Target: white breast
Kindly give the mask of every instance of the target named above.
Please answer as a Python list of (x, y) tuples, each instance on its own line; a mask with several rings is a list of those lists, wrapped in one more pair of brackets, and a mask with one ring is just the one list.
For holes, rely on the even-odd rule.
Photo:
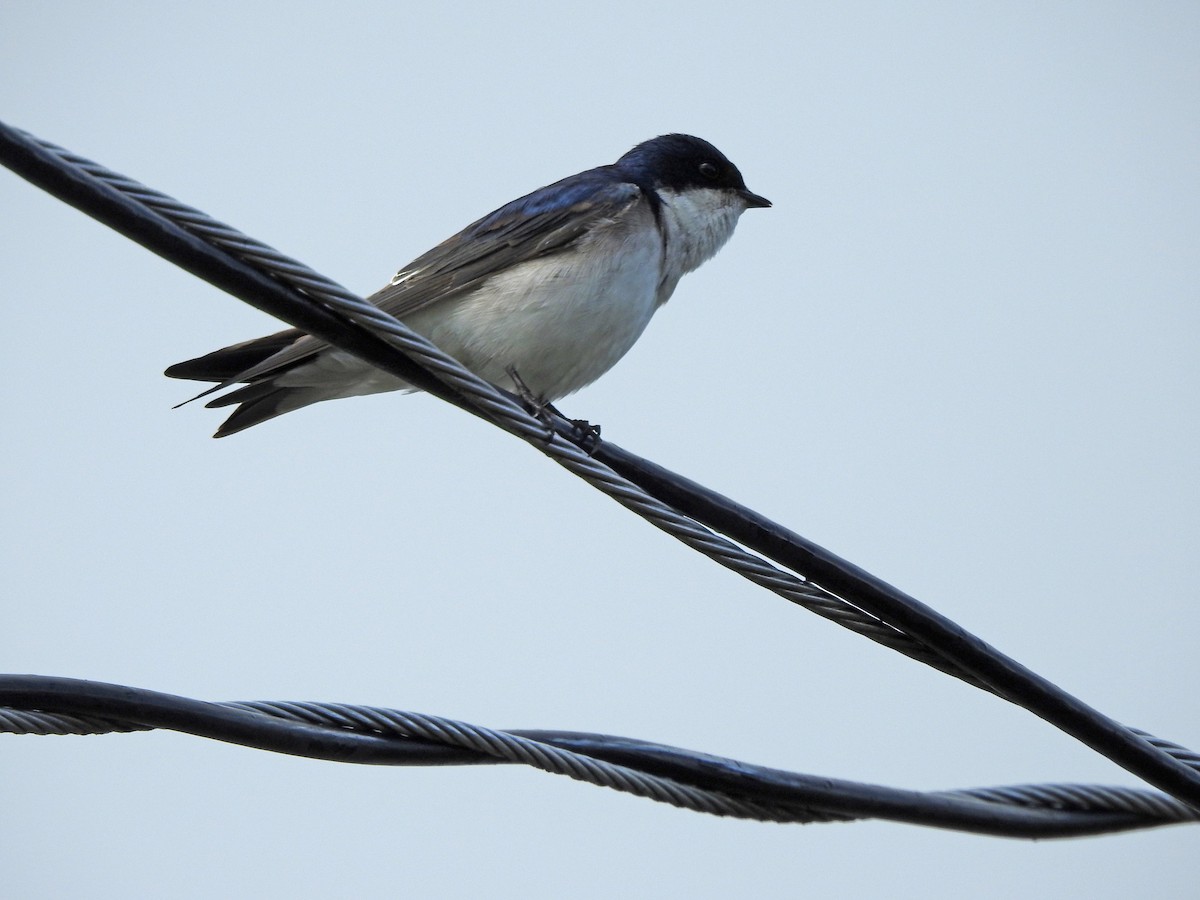
[(479, 291), (458, 300), (435, 305), (408, 318), (408, 323), (484, 378), (508, 389), (515, 387), (507, 371), (511, 365), (534, 393), (548, 400), (558, 399), (594, 381), (609, 369), (633, 346), (654, 313), (663, 271), (663, 243), (647, 208), (639, 204), (624, 220), (593, 230), (577, 249), (522, 264), (490, 278)]

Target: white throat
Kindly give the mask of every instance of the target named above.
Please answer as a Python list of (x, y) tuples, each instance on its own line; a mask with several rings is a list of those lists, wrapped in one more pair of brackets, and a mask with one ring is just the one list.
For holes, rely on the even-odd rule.
[(663, 202), (661, 217), (666, 239), (663, 283), (659, 293), (659, 304), (665, 302), (681, 277), (714, 256), (732, 235), (739, 217), (746, 208), (746, 203), (742, 198), (728, 190), (701, 188), (691, 188), (679, 193), (666, 188), (657, 190)]

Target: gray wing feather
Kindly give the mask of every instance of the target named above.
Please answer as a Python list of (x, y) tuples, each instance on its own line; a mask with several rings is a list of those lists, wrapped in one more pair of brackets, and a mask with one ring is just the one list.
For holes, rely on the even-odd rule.
[[(603, 219), (616, 220), (642, 195), (638, 185), (613, 180), (599, 185), (589, 181), (574, 185), (580, 197), (575, 203), (562, 203), (559, 192), (571, 178), (509, 203), (470, 226), (404, 266), (386, 287), (368, 297), (368, 301), (400, 319), (432, 304), (454, 298), (475, 289), (492, 274), (523, 262), (569, 249)], [(297, 363), (329, 347), (326, 342), (298, 332), (297, 341), (230, 379), (225, 384), (255, 380)], [(550, 203), (539, 209), (539, 199), (558, 196), (560, 202)]]

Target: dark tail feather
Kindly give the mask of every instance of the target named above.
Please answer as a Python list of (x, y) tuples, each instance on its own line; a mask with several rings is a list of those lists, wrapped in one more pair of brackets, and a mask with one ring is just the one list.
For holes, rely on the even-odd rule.
[(219, 383), (211, 387), (186, 400), (174, 405), (171, 409), (178, 409), (193, 402), (228, 386), (228, 383)]
[(238, 432), (267, 420), (327, 398), (319, 389), (304, 387), (295, 388), (279, 387), (268, 380), (244, 387), (217, 398), (206, 404), (207, 408), (216, 408), (240, 404), (213, 436), (221, 438)]
[(192, 380), (219, 382), (230, 382), (242, 373), (295, 342), (303, 334), (293, 328), (275, 334), (229, 346), (194, 359), (175, 364), (166, 369), (164, 374), (169, 377)]
[[(216, 382), (215, 386), (178, 405), (184, 405), (235, 384), (243, 373), (294, 343), (303, 333), (297, 330), (291, 329), (226, 347), (197, 358), (172, 365), (163, 373), (168, 377), (192, 380)], [(222, 407), (240, 404), (213, 437), (223, 437), (324, 398), (317, 389), (278, 387), (268, 377), (210, 401), (208, 407)]]
[(229, 393), (213, 399), (206, 404), (206, 408), (220, 408), (238, 404), (255, 402), (266, 398), (278, 392), (286, 392), (288, 388), (279, 388), (271, 380), (264, 380), (240, 388)]

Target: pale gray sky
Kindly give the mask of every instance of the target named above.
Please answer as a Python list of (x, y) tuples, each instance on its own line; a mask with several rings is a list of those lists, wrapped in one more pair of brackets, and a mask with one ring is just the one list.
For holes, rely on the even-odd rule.
[[(776, 208), (749, 213), (719, 258), (686, 279), (635, 349), (604, 380), (560, 404), (617, 442), (752, 505), (903, 588), (1118, 720), (1200, 747), (1200, 607), (1191, 578), (1200, 531), (1197, 391), (1200, 386), (1200, 8), (1193, 4), (777, 4), (431, 5), (8, 3), (0, 13), (0, 117), (174, 195), (369, 293), (408, 260), (500, 203), (671, 130), (696, 133), (723, 149)], [(794, 770), (918, 789), (1049, 781), (1138, 782), (1035, 718), (814, 618), (690, 553), (498, 431), (429, 398), (388, 395), (319, 405), (220, 442), (208, 439), (222, 416), (195, 406), (173, 411), (190, 386), (161, 377), (165, 365), (276, 328), (271, 321), (0, 170), (5, 504), (3, 670), (93, 678), (208, 699), (329, 699), (421, 710), (493, 726), (564, 728), (632, 735)], [(431, 896), (821, 896), (957, 897), (1181, 895), (1195, 877), (1195, 828), (1035, 845), (895, 825), (773, 826), (707, 818), (522, 769), (366, 769), (280, 757), (168, 733), (106, 738), (1, 738), (0, 858), (12, 896), (325, 896), (369, 892)]]

